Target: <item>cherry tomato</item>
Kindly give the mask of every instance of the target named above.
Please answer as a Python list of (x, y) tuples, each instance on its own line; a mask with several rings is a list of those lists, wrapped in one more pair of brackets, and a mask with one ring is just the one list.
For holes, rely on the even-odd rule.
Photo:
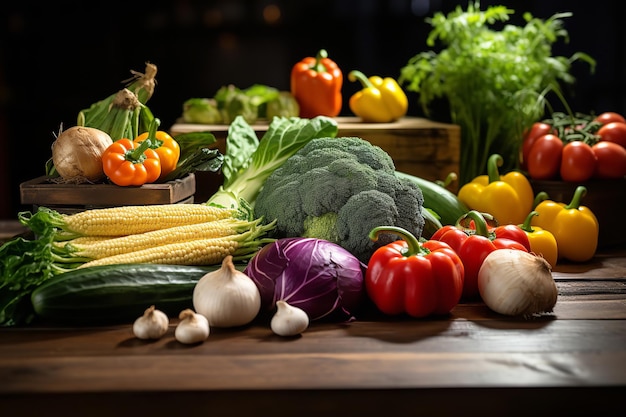
[(525, 132), (522, 147), (521, 161), (520, 161), (522, 169), (527, 169), (527, 163), (530, 150), (535, 142), (537, 138), (549, 133), (554, 133), (554, 130), (552, 126), (546, 123), (540, 122), (535, 122), (528, 131)]
[(618, 179), (626, 176), (626, 149), (613, 142), (605, 141), (601, 141), (592, 146), (592, 149), (597, 159), (596, 169), (594, 175), (595, 178), (610, 179)]
[(544, 180), (553, 179), (558, 176), (561, 164), (562, 152), (564, 146), (562, 140), (557, 136), (553, 134), (547, 134), (537, 138), (530, 150), (528, 160), (528, 173), (531, 178), (537, 180)]
[(621, 114), (614, 112), (604, 112), (597, 116), (594, 120), (595, 121), (600, 123), (603, 125), (613, 122), (619, 122), (626, 123), (626, 118), (624, 118)]
[(608, 141), (616, 143), (626, 148), (626, 123), (618, 122), (610, 122), (610, 123), (603, 125), (597, 132), (601, 139), (601, 141)]
[(584, 142), (580, 141), (574, 141), (566, 144), (563, 148), (560, 169), (560, 173), (562, 181), (575, 182), (581, 182), (589, 180), (594, 174), (597, 162), (597, 158), (591, 146)]

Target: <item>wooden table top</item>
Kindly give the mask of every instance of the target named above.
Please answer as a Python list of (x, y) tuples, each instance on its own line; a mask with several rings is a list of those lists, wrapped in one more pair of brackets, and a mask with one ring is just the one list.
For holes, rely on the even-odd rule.
[(164, 338), (150, 343), (133, 338), (131, 324), (80, 328), (37, 326), (0, 329), (0, 416), (102, 416), (121, 415), (216, 416), (255, 415), (282, 416), (329, 415), (498, 416), (535, 415), (624, 416), (626, 387), (626, 248), (617, 248), (584, 264), (560, 264), (553, 273), (560, 293), (553, 315), (531, 320), (505, 317), (492, 312), (481, 303), (460, 303), (448, 317), (423, 319), (386, 318), (373, 314), (349, 323), (315, 323), (299, 338), (276, 337), (265, 323), (255, 323), (242, 329), (214, 329), (206, 342), (190, 347), (174, 341), (175, 320)]

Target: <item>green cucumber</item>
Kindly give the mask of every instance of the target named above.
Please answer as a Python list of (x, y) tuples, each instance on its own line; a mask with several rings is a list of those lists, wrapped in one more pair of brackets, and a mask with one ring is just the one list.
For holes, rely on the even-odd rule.
[(454, 193), (434, 182), (415, 176), (402, 172), (396, 171), (396, 177), (403, 179), (408, 180), (417, 185), (422, 191), (424, 199), (423, 206), (432, 210), (440, 216), (440, 222), (444, 225), (454, 225), (458, 219), (469, 211), (466, 205), (458, 199)]
[(77, 324), (103, 324), (125, 322), (132, 322), (141, 315), (151, 304), (171, 317), (176, 317), (184, 308), (193, 308), (193, 290), (198, 280), (207, 273), (219, 269), (222, 265), (205, 266), (158, 265), (154, 264), (121, 264), (117, 265), (98, 266), (78, 269), (58, 275), (48, 280), (32, 292), (31, 299), (35, 313), (46, 321)]
[(439, 219), (430, 208), (422, 207), (422, 216), (424, 217), (425, 223), (422, 232), (421, 237), (427, 240), (429, 240), (432, 236), (439, 228), (443, 227)]

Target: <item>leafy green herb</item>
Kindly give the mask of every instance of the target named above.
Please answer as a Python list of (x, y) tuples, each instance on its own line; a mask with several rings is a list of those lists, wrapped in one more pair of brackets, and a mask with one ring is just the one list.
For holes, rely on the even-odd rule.
[(492, 6), (481, 12), (479, 1), (469, 3), (466, 11), (459, 7), (447, 15), (437, 13), (427, 21), (433, 28), (427, 39), (427, 45), (432, 48), (439, 41), (443, 46), (440, 52), (426, 51), (411, 58), (401, 70), (400, 83), (406, 85), (407, 90), (420, 93), (419, 100), (426, 114), (430, 114), (429, 107), (436, 99), (447, 98), (452, 121), (461, 126), (461, 154), (459, 184), (463, 185), (486, 171), (488, 157), (495, 153), (502, 155), (505, 161), (502, 172), (516, 168), (524, 130), (541, 118), (547, 103), (545, 97), (550, 90), (562, 98), (559, 82), (572, 83), (574, 79), (570, 72), (571, 63), (579, 59), (586, 61), (593, 71), (596, 62), (586, 54), (576, 53), (569, 58), (552, 55), (552, 45), (560, 38), (568, 40), (568, 34), (563, 25), (563, 19), (572, 13), (559, 13), (544, 21), (527, 13), (523, 15), (526, 24), (522, 27), (504, 23), (500, 31), (489, 27), (499, 22), (506, 22), (514, 11), (503, 6)]
[(52, 228), (43, 228), (44, 233), (35, 239), (31, 239), (22, 236), (16, 237), (3, 244), (0, 248), (0, 310), (0, 326), (14, 326), (29, 323), (34, 317), (34, 312), (30, 299), (30, 295), (34, 288), (58, 273), (63, 272), (54, 264), (51, 247), (53, 242), (54, 232)]

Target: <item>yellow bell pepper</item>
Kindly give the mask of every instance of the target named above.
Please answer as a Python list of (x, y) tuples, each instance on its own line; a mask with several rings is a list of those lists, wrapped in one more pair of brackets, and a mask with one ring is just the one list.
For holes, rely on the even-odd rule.
[(599, 223), (594, 213), (587, 207), (580, 205), (587, 190), (584, 186), (578, 186), (569, 205), (547, 199), (540, 202), (534, 210), (539, 214), (531, 220), (531, 225), (540, 227), (551, 232), (554, 236), (557, 242), (559, 258), (565, 259), (576, 262), (584, 262), (590, 260), (595, 254), (598, 245)]
[(532, 187), (529, 181), (522, 173), (513, 171), (501, 176), (498, 171), (498, 167), (502, 165), (503, 161), (501, 155), (495, 154), (488, 159), (488, 175), (480, 175), (470, 182), (462, 186), (458, 193), (458, 199), (471, 209), (491, 214), (499, 224), (522, 224), (531, 210), (534, 199)]
[(372, 76), (368, 78), (360, 71), (352, 70), (348, 76), (350, 81), (354, 82), (358, 80), (362, 83), (363, 89), (352, 95), (349, 101), (349, 105), (352, 112), (366, 122), (382, 123), (395, 121), (406, 115), (408, 108), (408, 98), (402, 89), (394, 79), (389, 77), (383, 78), (379, 76)]
[(558, 245), (555, 237), (551, 232), (540, 227), (531, 225), (531, 221), (533, 217), (538, 215), (539, 213), (533, 210), (529, 214), (526, 218), (523, 224), (519, 225), (521, 229), (525, 231), (529, 240), (531, 251), (537, 255), (542, 257), (550, 264), (553, 269), (556, 265), (558, 260)]

